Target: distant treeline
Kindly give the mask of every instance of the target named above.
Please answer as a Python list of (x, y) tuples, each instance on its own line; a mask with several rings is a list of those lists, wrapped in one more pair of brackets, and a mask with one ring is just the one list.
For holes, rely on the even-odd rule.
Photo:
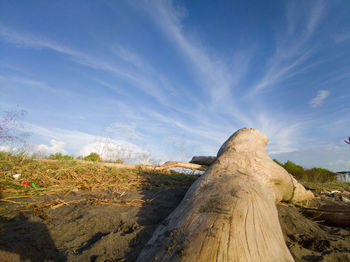
[(337, 181), (337, 174), (327, 169), (315, 167), (310, 169), (305, 169), (301, 166), (296, 164), (291, 161), (288, 160), (287, 162), (283, 164), (278, 161), (279, 160), (274, 159), (275, 162), (284, 168), (298, 180), (308, 182), (333, 182)]

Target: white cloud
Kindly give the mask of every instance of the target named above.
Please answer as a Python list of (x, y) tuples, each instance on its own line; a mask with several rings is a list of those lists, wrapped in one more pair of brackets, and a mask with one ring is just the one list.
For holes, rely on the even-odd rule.
[(52, 138), (51, 143), (51, 147), (43, 144), (35, 147), (35, 151), (40, 152), (44, 155), (60, 152), (66, 154), (68, 150), (76, 155), (82, 155), (86, 156), (92, 152), (98, 153), (104, 160), (115, 160), (119, 159), (126, 160), (133, 162), (138, 162), (139, 160), (150, 156), (149, 152), (134, 144), (127, 141), (114, 139), (107, 137), (91, 135), (87, 133), (74, 130), (70, 130), (57, 128), (46, 128), (28, 123), (24, 123), (24, 130), (45, 137)]
[(11, 152), (12, 151), (10, 147), (11, 146), (1, 146), (0, 144), (0, 152)]
[(86, 156), (92, 153), (98, 153), (103, 160), (107, 160), (114, 161), (120, 159), (124, 161), (133, 162), (138, 162), (146, 156), (148, 157), (151, 155), (146, 151), (133, 144), (122, 141), (115, 140), (106, 138), (104, 141), (91, 143), (86, 145), (80, 150), (79, 155)]
[(5, 145), (0, 145), (0, 152), (5, 152), (13, 154), (19, 154), (28, 152), (27, 147), (27, 145), (23, 145), (23, 147), (18, 147), (20, 148), (13, 146), (9, 145), (3, 146)]
[(51, 145), (40, 144), (40, 145), (35, 146), (34, 152), (35, 154), (39, 154), (45, 156), (47, 156), (51, 154), (58, 153), (66, 154), (68, 152), (63, 148), (65, 147), (65, 143), (62, 141), (58, 141), (54, 139), (50, 140), (50, 142)]
[(315, 108), (319, 106), (330, 94), (329, 91), (325, 90), (318, 90), (317, 94), (314, 98), (310, 100), (309, 104), (313, 107)]

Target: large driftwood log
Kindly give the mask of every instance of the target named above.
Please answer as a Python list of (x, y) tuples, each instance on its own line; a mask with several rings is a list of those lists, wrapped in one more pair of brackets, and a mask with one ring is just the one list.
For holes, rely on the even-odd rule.
[(265, 147), (268, 141), (267, 137), (257, 130), (253, 129), (241, 129), (229, 138), (220, 149), (216, 160), (208, 169), (191, 187), (180, 204), (156, 230), (151, 238), (138, 257), (138, 261), (187, 261), (191, 262), (204, 261), (294, 261), (284, 241), (275, 204), (281, 201), (298, 201), (311, 199), (315, 196), (301, 185), (286, 171), (272, 160), (265, 151)]

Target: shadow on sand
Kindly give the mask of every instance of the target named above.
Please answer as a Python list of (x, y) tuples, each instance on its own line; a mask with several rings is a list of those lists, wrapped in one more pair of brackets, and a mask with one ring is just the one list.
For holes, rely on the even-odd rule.
[(40, 222), (40, 218), (35, 217), (30, 219), (25, 213), (20, 213), (15, 216), (10, 217), (0, 216), (0, 260), (4, 262), (7, 261), (29, 261), (33, 262), (54, 261), (66, 261), (65, 256), (60, 253), (57, 249), (45, 224)]
[(183, 188), (179, 187), (177, 188), (173, 188), (146, 190), (142, 192), (144, 201), (148, 201), (151, 200), (151, 203), (140, 209), (137, 215), (137, 224), (143, 229), (138, 232), (134, 242), (130, 243), (129, 247), (132, 251), (127, 255), (127, 259), (126, 261), (130, 262), (135, 261), (143, 248), (151, 237), (155, 230), (163, 220), (167, 218), (170, 213), (177, 207), (183, 198), (189, 188), (185, 187)]
[[(185, 177), (166, 174), (150, 174), (143, 174), (150, 188), (134, 190), (108, 189), (98, 192), (80, 192), (67, 195), (64, 199), (66, 204), (57, 208), (45, 209), (44, 213), (49, 219), (43, 219), (32, 212), (16, 213), (0, 216), (0, 261), (30, 261), (34, 262), (53, 261), (72, 261), (77, 262), (82, 261), (122, 261), (131, 262), (136, 260), (139, 254), (157, 227), (180, 203), (190, 184)], [(5, 202), (0, 202), (1, 212), (12, 206)]]

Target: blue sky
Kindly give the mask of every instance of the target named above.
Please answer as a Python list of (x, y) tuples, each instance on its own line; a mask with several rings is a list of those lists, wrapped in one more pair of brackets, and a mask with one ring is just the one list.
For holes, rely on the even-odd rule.
[(117, 157), (136, 159), (175, 160), (188, 160), (194, 155), (215, 155), (221, 144), (236, 130), (243, 127), (254, 127), (265, 133), (270, 139), (267, 149), (271, 156), (284, 162), (289, 159), (307, 167), (320, 166), (337, 171), (350, 169), (350, 147), (342, 141), (350, 135), (350, 1), (344, 1), (172, 1), (8, 1), (0, 0), (0, 111), (11, 110), (20, 107), (28, 112), (22, 119), (23, 129), (32, 135), (28, 138), (33, 150), (45, 153), (58, 152), (81, 155), (96, 151), (110, 158)]

